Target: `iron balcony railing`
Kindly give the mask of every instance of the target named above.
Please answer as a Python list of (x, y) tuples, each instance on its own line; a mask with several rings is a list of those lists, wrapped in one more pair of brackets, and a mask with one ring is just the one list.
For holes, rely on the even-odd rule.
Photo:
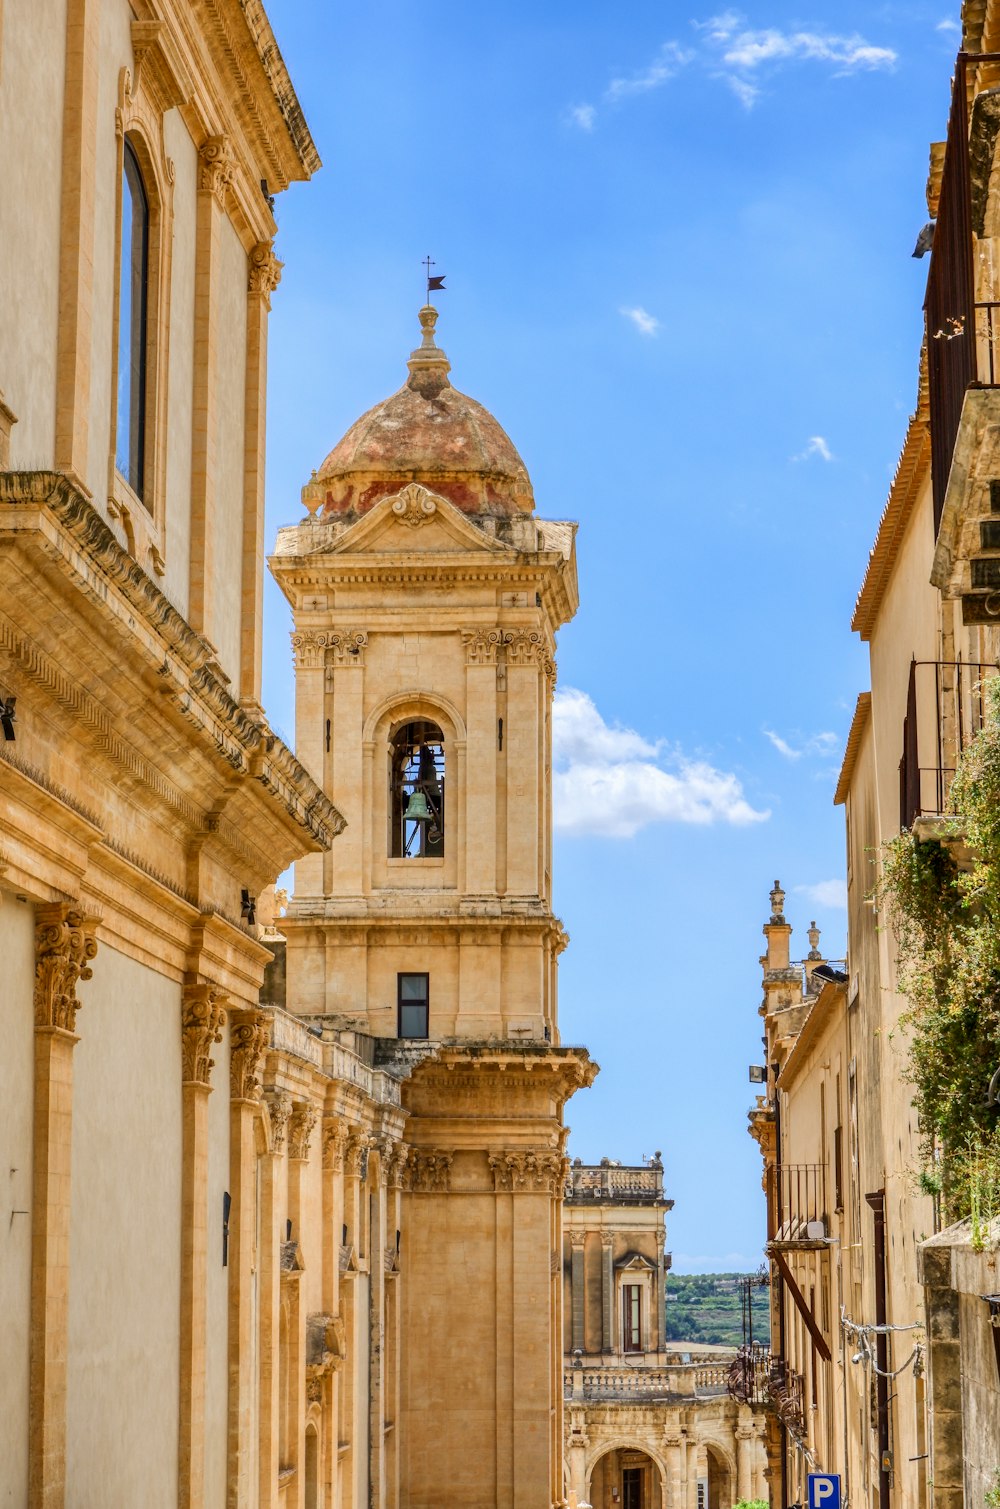
[(934, 528), (938, 533), (966, 390), (973, 385), (1000, 386), (1000, 355), (994, 337), (997, 304), (975, 302), (974, 237), (969, 138), (969, 70), (981, 64), (1000, 62), (1000, 54), (958, 55), (956, 63), (938, 209), (925, 302), (928, 363)]
[(913, 660), (910, 669), (899, 772), (900, 786), (900, 827), (909, 829), (917, 817), (943, 814), (947, 807), (948, 795), (960, 755), (984, 724), (986, 715), (985, 684), (1000, 672), (1000, 666), (994, 663)]
[(818, 1164), (781, 1164), (773, 1170), (772, 1176), (777, 1182), (776, 1229), (771, 1240), (774, 1244), (813, 1242), (824, 1240), (828, 1234), (825, 1166)]
[(770, 1401), (769, 1384), (772, 1365), (772, 1355), (769, 1347), (759, 1344), (751, 1343), (741, 1346), (729, 1369), (728, 1380), (728, 1394), (739, 1402), (750, 1405), (763, 1405)]

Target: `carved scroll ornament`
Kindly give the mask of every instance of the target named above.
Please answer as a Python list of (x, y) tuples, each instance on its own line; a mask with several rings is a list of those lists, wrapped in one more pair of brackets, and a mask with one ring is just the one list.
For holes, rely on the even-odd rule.
[(233, 1100), (259, 1101), (261, 1092), (259, 1069), (269, 1041), (268, 1023), (264, 1014), (252, 1008), (240, 1008), (230, 1011), (230, 1093)]
[(89, 964), (98, 951), (95, 933), (98, 919), (86, 914), (78, 904), (57, 903), (36, 908), (34, 1010), (36, 1027), (74, 1032), (78, 1005), (75, 992), (79, 979), (88, 980), (93, 976)]
[(209, 1085), (214, 1059), (210, 1056), (212, 1047), (222, 1040), (222, 1029), (225, 1024), (227, 999), (222, 991), (210, 984), (195, 984), (185, 986), (182, 993), (182, 1082)]

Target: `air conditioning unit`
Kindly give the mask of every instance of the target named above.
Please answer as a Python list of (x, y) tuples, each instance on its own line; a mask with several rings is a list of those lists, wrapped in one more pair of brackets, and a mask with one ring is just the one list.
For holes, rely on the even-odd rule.
[(813, 1241), (821, 1241), (826, 1240), (827, 1234), (825, 1221), (821, 1220), (806, 1221), (805, 1228), (805, 1234), (806, 1240)]

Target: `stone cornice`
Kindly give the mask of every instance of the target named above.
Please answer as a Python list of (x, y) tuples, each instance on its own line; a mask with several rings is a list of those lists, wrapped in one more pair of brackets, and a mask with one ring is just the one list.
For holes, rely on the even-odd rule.
[[(91, 636), (131, 662), (136, 682), (154, 675), (170, 720), (184, 719), (187, 737), (220, 770), (246, 778), (249, 792), (258, 784), (268, 793), (267, 818), (289, 838), (297, 830), (288, 857), (307, 847), (327, 848), (344, 826), (343, 818), (310, 775), (262, 719), (250, 717), (232, 697), (217, 667), (214, 648), (191, 628), (135, 560), (126, 552), (97, 511), (65, 475), (52, 472), (0, 473), (0, 561), (18, 554), (35, 574), (58, 574), (79, 589), (75, 602)], [(84, 688), (71, 666), (54, 662), (32, 638), (32, 627), (23, 613), (3, 628), (8, 650), (20, 661), (26, 674), (40, 682), (71, 716), (85, 724), (87, 736), (134, 781), (149, 785), (193, 827), (202, 821), (196, 793), (183, 794), (174, 769), (157, 770), (148, 752), (140, 753), (134, 727), (116, 727), (107, 707)], [(247, 824), (237, 819), (228, 836), (234, 841)], [(44, 618), (44, 596), (36, 593), (39, 614)], [(225, 819), (214, 828), (226, 842)]]

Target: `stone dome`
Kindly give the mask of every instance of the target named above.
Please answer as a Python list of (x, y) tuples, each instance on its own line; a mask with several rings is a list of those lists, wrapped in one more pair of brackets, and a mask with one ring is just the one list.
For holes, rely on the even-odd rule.
[(418, 312), (424, 340), (408, 359), (409, 377), (401, 389), (363, 414), (336, 445), (303, 490), (303, 502), (312, 514), (324, 519), (363, 514), (383, 498), (416, 480), (436, 492), (470, 515), (508, 516), (532, 511), (534, 500), (526, 469), (510, 438), (487, 409), (452, 386), (449, 379), (450, 363), (433, 339), (438, 312), (429, 304)]

